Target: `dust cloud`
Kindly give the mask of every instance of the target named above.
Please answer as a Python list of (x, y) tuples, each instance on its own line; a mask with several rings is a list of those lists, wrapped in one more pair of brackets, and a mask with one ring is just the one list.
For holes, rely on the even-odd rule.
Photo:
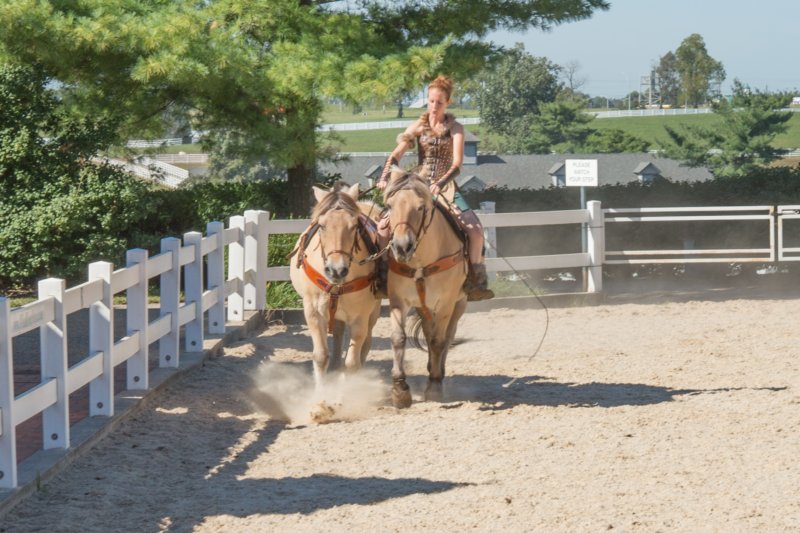
[(263, 362), (252, 376), (253, 386), (247, 396), (252, 406), (257, 410), (277, 420), (281, 420), (296, 425), (360, 419), (368, 417), (387, 399), (386, 394), (389, 388), (382, 380), (376, 369), (362, 369), (355, 373), (331, 372), (327, 374), (320, 390), (316, 390), (313, 375), (308, 370), (297, 365), (271, 362)]

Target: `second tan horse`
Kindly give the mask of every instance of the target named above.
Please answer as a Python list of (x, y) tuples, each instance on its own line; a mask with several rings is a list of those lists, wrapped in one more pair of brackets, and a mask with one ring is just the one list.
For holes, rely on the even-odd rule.
[(392, 233), (390, 244), (388, 291), (392, 331), (391, 340), (394, 353), (392, 399), (395, 406), (402, 408), (410, 406), (412, 400), (403, 366), (406, 342), (405, 322), (410, 310), (415, 307), (422, 319), (423, 331), (427, 342), (429, 379), (425, 394), (426, 401), (441, 399), (447, 353), (455, 334), (457, 323), (466, 308), (466, 296), (462, 289), (467, 273), (466, 247), (433, 199), (427, 181), (413, 173), (393, 173), (392, 179), (383, 194)]
[(368, 239), (372, 239), (366, 226), (373, 223), (361, 212), (370, 208), (357, 202), (358, 184), (346, 190), (325, 191), (315, 187), (314, 193), (318, 203), (313, 210), (311, 226), (301, 236), (295, 249), (297, 256), (290, 269), (290, 279), (295, 289), (302, 297), (305, 317), (313, 345), (314, 374), (317, 391), (322, 388), (324, 377), (331, 360), (328, 348), (327, 333), (333, 333), (333, 354), (336, 359), (340, 357), (345, 329), (349, 329), (349, 343), (345, 359), (345, 368), (352, 371), (362, 367), (370, 348), (372, 330), (380, 312), (380, 300), (375, 297), (372, 289), (375, 274), (374, 262), (359, 263), (371, 253)]

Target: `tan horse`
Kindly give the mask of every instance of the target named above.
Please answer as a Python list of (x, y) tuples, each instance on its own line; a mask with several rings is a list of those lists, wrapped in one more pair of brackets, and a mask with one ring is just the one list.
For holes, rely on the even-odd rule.
[(290, 268), (290, 279), (295, 289), (302, 298), (305, 317), (312, 340), (315, 384), (319, 392), (332, 358), (328, 352), (327, 333), (333, 333), (333, 359), (340, 359), (345, 328), (349, 329), (349, 342), (344, 367), (351, 372), (362, 367), (371, 346), (371, 332), (380, 312), (380, 300), (373, 295), (374, 263), (359, 264), (369, 253), (367, 225), (374, 224), (361, 211), (375, 211), (372, 207), (357, 202), (358, 184), (347, 189), (327, 191), (314, 187), (317, 204), (312, 212), (310, 228), (299, 237), (295, 251), (297, 255)]
[(425, 394), (426, 400), (437, 400), (441, 398), (447, 352), (455, 333), (457, 323), (466, 308), (466, 295), (462, 290), (467, 272), (466, 250), (464, 245), (439, 208), (435, 207), (427, 181), (415, 174), (395, 172), (384, 193), (392, 235), (390, 242), (388, 290), (392, 331), (391, 339), (394, 352), (392, 400), (396, 407), (404, 408), (411, 404), (411, 396), (403, 367), (406, 341), (405, 324), (410, 308), (416, 308), (421, 318), (429, 356), (428, 365), (429, 379)]

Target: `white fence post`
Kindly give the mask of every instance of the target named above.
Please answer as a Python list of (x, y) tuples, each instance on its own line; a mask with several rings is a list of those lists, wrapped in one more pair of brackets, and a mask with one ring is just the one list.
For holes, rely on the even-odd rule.
[(12, 350), (12, 332), (9, 300), (4, 297), (0, 297), (0, 489), (14, 489), (17, 484), (16, 451), (16, 428), (11, 410), (15, 399)]
[(588, 269), (589, 274), (587, 288), (588, 292), (598, 292), (602, 291), (602, 267), (604, 260), (605, 242), (604, 217), (601, 206), (601, 202), (597, 201), (588, 201), (587, 208), (589, 212), (588, 245), (588, 249), (590, 265)]
[(43, 449), (60, 448), (68, 448), (70, 444), (69, 425), (69, 397), (67, 379), (68, 360), (67, 345), (67, 318), (64, 306), (64, 295), (66, 288), (66, 282), (62, 279), (50, 278), (38, 282), (38, 298), (42, 300), (54, 297), (54, 320), (40, 327), (41, 347), (41, 378), (42, 384), (54, 378), (56, 385), (56, 403), (46, 408), (43, 412)]
[(208, 311), (208, 330), (210, 334), (225, 334), (225, 299), (224, 260), (224, 223), (215, 221), (207, 223), (207, 236), (213, 236), (216, 242), (216, 246), (214, 250), (208, 254), (207, 264), (208, 276), (208, 290), (212, 290), (216, 292), (216, 301)]
[(228, 295), (227, 306), (227, 317), (229, 321), (243, 321), (244, 299), (243, 293), (245, 274), (244, 252), (245, 232), (246, 226), (244, 216), (234, 216), (230, 218), (229, 225), (230, 228), (239, 228), (241, 236), (240, 241), (231, 242), (228, 247), (228, 280), (239, 280), (237, 291)]
[(185, 325), (185, 348), (187, 352), (199, 352), (203, 351), (204, 331), (204, 315), (202, 302), (203, 282), (202, 234), (198, 232), (189, 232), (184, 235), (184, 246), (193, 246), (193, 260), (185, 266), (184, 277), (185, 305), (194, 304), (194, 318)]
[(90, 382), (89, 409), (90, 416), (114, 416), (114, 370), (113, 357), (114, 335), (114, 314), (111, 290), (111, 283), (113, 272), (113, 264), (101, 261), (89, 264), (88, 277), (89, 281), (99, 279), (103, 280), (102, 300), (91, 304), (89, 312), (89, 351), (91, 356), (102, 351), (102, 374)]
[[(484, 239), (486, 243), (484, 247), (485, 253), (485, 257), (489, 258), (493, 258), (497, 257), (497, 246), (496, 227), (484, 227)], [(496, 203), (492, 201), (480, 202), (480, 207), (479, 214), (494, 214), (496, 211)], [(497, 276), (493, 271), (488, 274), (490, 280), (494, 280)]]
[(268, 238), (268, 226), (270, 213), (266, 211), (254, 210), (246, 210), (245, 215), (246, 226), (248, 230), (245, 239), (245, 280), (244, 297), (245, 301), (244, 308), (248, 310), (261, 310), (266, 309), (266, 278)]
[(170, 236), (161, 240), (161, 253), (171, 253), (171, 269), (160, 275), (160, 316), (170, 315), (170, 332), (159, 340), (159, 367), (178, 367), (180, 355), (180, 326), (178, 313), (180, 306), (180, 275), (181, 271), (180, 258), (181, 240)]
[(127, 329), (127, 335), (132, 335), (138, 331), (138, 351), (127, 360), (127, 390), (145, 390), (149, 388), (149, 381), (148, 354), (149, 350), (148, 327), (149, 320), (148, 313), (148, 275), (147, 271), (148, 257), (148, 251), (143, 249), (132, 249), (127, 251), (126, 258), (126, 268), (133, 268), (138, 266), (137, 284), (126, 291), (127, 307), (126, 317)]

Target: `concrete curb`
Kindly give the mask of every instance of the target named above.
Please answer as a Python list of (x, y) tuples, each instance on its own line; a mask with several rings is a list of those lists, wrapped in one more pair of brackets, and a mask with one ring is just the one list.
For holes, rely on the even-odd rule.
[(87, 417), (71, 426), (71, 446), (67, 449), (40, 450), (18, 465), (18, 488), (11, 490), (0, 490), (0, 520), (15, 506), (38, 490), (47, 482), (89, 451), (123, 422), (154, 401), (167, 386), (199, 366), (206, 360), (219, 354), (225, 346), (242, 339), (265, 324), (268, 312), (247, 312), (244, 321), (229, 324), (224, 335), (208, 336), (204, 343), (203, 352), (188, 353), (181, 351), (179, 368), (155, 368), (150, 373), (150, 389), (141, 391), (123, 391), (115, 396), (115, 414), (111, 417)]

